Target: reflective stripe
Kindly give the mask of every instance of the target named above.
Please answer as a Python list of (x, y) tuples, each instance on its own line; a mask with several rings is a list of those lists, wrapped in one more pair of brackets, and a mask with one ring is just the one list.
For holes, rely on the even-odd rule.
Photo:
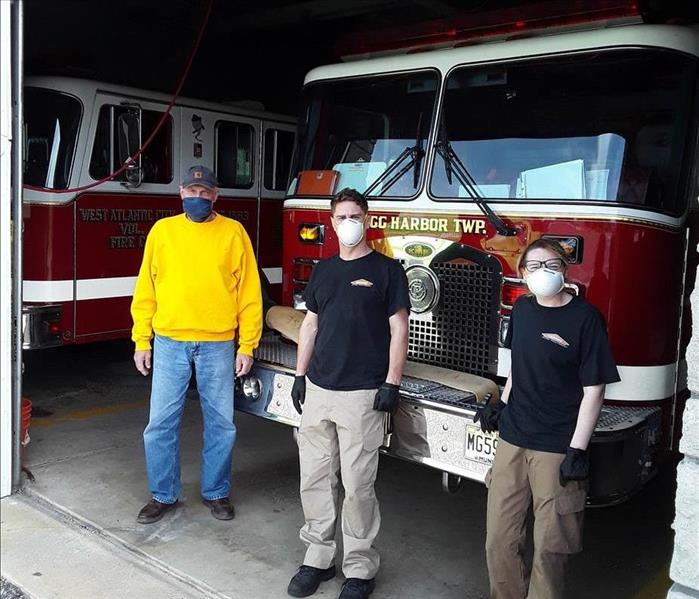
[(282, 267), (272, 267), (268, 268), (264, 268), (262, 269), (268, 280), (270, 284), (278, 284), (282, 283)]
[(653, 366), (617, 366), (622, 381), (606, 386), (605, 399), (614, 400), (637, 401), (647, 401), (665, 399), (674, 395), (676, 367), (676, 362), (667, 365)]
[(136, 281), (136, 276), (130, 277), (101, 278), (95, 279), (82, 279), (77, 281), (77, 299), (82, 300), (97, 299), (119, 297), (129, 297), (133, 295)]
[(506, 377), (509, 375), (511, 367), (511, 351), (508, 349), (500, 347), (498, 350), (498, 359), (497, 376)]
[[(135, 285), (136, 276), (128, 277), (115, 277), (88, 279), (81, 279), (77, 281), (77, 300), (83, 300), (100, 299), (122, 297), (132, 297)], [(28, 302), (60, 302), (73, 300), (74, 281), (70, 280), (41, 281), (33, 280), (24, 280), (23, 285), (23, 301)], [(282, 283), (282, 267), (275, 267), (262, 269), (272, 285)]]
[[(654, 366), (616, 366), (622, 381), (607, 385), (605, 392), (605, 399), (627, 401), (649, 401), (665, 399), (674, 395), (676, 362), (664, 365)], [(503, 348), (498, 349), (498, 376), (506, 377), (509, 373), (511, 366), (510, 350)]]
[(73, 301), (73, 280), (47, 281), (43, 281), (23, 280), (23, 302), (50, 302)]
[[(100, 299), (118, 297), (130, 297), (133, 293), (136, 277), (123, 277), (88, 279), (77, 280), (77, 300)], [(74, 297), (74, 280), (42, 281), (24, 280), (23, 285), (23, 302), (51, 302), (72, 301)]]

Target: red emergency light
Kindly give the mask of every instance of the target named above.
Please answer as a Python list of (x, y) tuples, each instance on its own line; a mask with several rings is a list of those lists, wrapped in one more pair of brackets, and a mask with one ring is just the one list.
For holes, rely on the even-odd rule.
[(528, 287), (523, 283), (505, 281), (502, 286), (501, 297), (501, 305), (503, 309), (510, 310), (518, 298), (524, 295), (528, 292)]
[(551, 0), (526, 6), (466, 14), (447, 19), (442, 19), (385, 30), (379, 30), (353, 34), (338, 41), (336, 49), (339, 56), (349, 58), (395, 52), (412, 52), (441, 47), (465, 45), (484, 38), (502, 37), (506, 38), (550, 28), (573, 28), (591, 24), (602, 25), (607, 23), (642, 22), (640, 9), (637, 0)]
[(310, 280), (313, 269), (318, 260), (306, 258), (293, 258), (293, 283), (297, 285), (306, 285)]

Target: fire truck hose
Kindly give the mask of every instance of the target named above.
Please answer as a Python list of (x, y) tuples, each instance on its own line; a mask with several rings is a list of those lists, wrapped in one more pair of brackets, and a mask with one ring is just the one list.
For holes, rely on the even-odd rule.
[(213, 5), (214, 0), (208, 0), (208, 2), (204, 16), (177, 86), (171, 100), (162, 116), (149, 136), (134, 155), (128, 158), (122, 166), (114, 172), (104, 178), (82, 186), (65, 189), (53, 189), (39, 186), (25, 185), (25, 189), (57, 194), (74, 193), (83, 191), (94, 188), (104, 183), (112, 180), (123, 172), (143, 154), (155, 137), (168, 117), (179, 96), (183, 86), (187, 78), (209, 20)]
[(282, 306), (272, 306), (267, 312), (265, 316), (265, 323), (272, 329), (277, 331), (287, 338), (298, 344), (300, 327), (305, 317), (305, 313), (290, 307)]
[(492, 381), (484, 377), (448, 369), (428, 364), (407, 361), (403, 371), (404, 375), (435, 382), (451, 388), (472, 393), (476, 396), (478, 404), (484, 404), (499, 399), (500, 395), (498, 386)]
[[(473, 393), (476, 397), (479, 404), (485, 403), (499, 399), (500, 395), (498, 386), (491, 380), (480, 376), (439, 367), (433, 365), (407, 361), (402, 374), (425, 380), (429, 380), (459, 390)], [(297, 343), (299, 339), (299, 330), (305, 316), (304, 312), (286, 306), (272, 306), (265, 315), (265, 322), (272, 329), (277, 331), (287, 338)]]

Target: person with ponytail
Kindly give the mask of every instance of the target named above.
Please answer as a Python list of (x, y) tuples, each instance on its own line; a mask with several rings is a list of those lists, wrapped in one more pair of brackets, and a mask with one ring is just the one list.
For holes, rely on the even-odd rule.
[[(492, 599), (559, 599), (564, 597), (564, 571), (568, 555), (582, 550), (582, 529), (589, 471), (588, 446), (602, 407), (605, 385), (620, 380), (607, 337), (605, 321), (599, 311), (587, 301), (569, 292), (564, 285), (569, 262), (560, 243), (542, 238), (531, 243), (521, 255), (518, 269), (531, 292), (515, 301), (504, 345), (511, 350), (511, 369), (501, 399), (481, 410), (475, 417), (485, 432), (499, 431), (499, 442), (493, 466), (486, 479), (488, 488), (486, 552)], [(525, 566), (524, 559), (527, 514), (532, 503), (534, 519), (534, 555), (531, 569)]]

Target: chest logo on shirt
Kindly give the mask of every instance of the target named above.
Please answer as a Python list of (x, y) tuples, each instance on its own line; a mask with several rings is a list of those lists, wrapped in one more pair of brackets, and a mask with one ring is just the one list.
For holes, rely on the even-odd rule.
[(542, 338), (561, 346), (565, 348), (569, 348), (569, 343), (559, 335), (554, 333), (542, 333)]
[(363, 279), (358, 279), (350, 282), (352, 286), (367, 287), (373, 287), (373, 283), (371, 281), (361, 278)]

